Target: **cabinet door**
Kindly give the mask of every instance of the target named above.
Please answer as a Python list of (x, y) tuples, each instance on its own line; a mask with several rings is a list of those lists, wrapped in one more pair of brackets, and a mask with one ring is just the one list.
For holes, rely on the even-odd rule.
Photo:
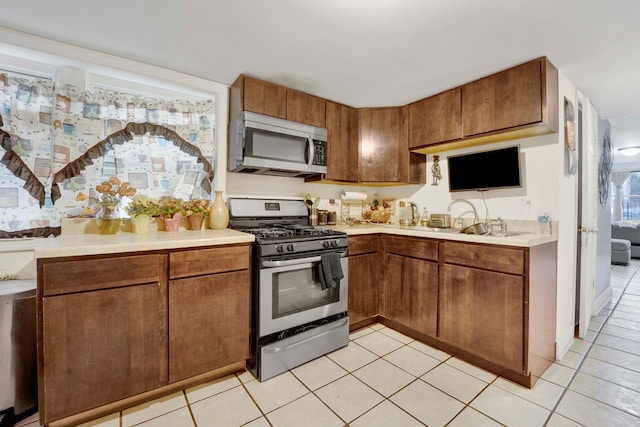
[(542, 121), (542, 97), (541, 60), (536, 60), (504, 71), (465, 85), (462, 90), (462, 108), (463, 132), (465, 137), (535, 123)]
[(379, 273), (380, 261), (377, 253), (372, 254), (358, 255), (349, 257), (349, 315), (350, 325), (366, 319), (372, 318), (378, 314), (379, 282)]
[(442, 287), (440, 297), (440, 320), (439, 331), (440, 339), (461, 349), (512, 370), (522, 371), (524, 366), (524, 280), (522, 276), (506, 274), (447, 264), (443, 264), (442, 273)]
[(163, 386), (167, 383), (166, 298), (166, 282), (162, 283), (153, 283), (47, 297), (43, 298), (42, 307), (43, 322), (42, 329), (42, 389), (46, 391), (46, 399), (41, 407), (44, 412), (44, 421), (48, 422)]
[(325, 99), (291, 89), (287, 89), (287, 96), (286, 101), (287, 109), (286, 113), (287, 119), (293, 121), (323, 128), (326, 126), (325, 113)]
[(416, 102), (409, 106), (409, 137), (410, 149), (456, 140), (462, 138), (461, 95), (461, 89), (457, 88)]
[(391, 108), (365, 108), (359, 110), (360, 130), (360, 141), (359, 145), (360, 161), (359, 166), (359, 181), (382, 182), (408, 182), (409, 171), (408, 126), (406, 107), (393, 107)]
[(249, 270), (173, 280), (169, 282), (169, 381), (173, 382), (212, 370), (236, 362), (249, 359), (250, 281)]
[(387, 254), (384, 288), (384, 313), (385, 317), (407, 326), (415, 330), (432, 336), (436, 335), (437, 328), (438, 268), (438, 263), (397, 255)]
[(326, 179), (331, 180), (357, 182), (358, 178), (358, 113), (356, 109), (328, 101), (326, 103), (326, 124), (328, 135), (328, 161)]
[(242, 96), (243, 100), (242, 107), (244, 110), (284, 119), (286, 118), (286, 107), (287, 103), (286, 94), (286, 88), (271, 83), (245, 76), (243, 76), (242, 87)]

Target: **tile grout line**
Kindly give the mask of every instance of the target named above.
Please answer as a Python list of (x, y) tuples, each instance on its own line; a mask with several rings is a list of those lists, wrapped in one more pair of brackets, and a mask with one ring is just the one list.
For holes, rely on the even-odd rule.
[[(588, 347), (581, 360), (571, 376), (569, 381), (564, 388), (560, 396), (556, 402), (547, 419), (543, 426), (548, 424), (552, 416), (556, 411), (560, 403), (569, 389), (575, 378), (580, 371), (598, 337), (599, 337), (603, 328), (615, 311), (621, 299), (632, 280), (636, 275), (638, 271), (638, 266), (635, 272), (630, 276), (621, 292), (619, 297), (601, 325), (593, 339), (593, 341), (589, 343)], [(604, 401), (600, 403), (606, 404)], [(559, 415), (565, 417), (561, 414), (557, 414)], [(592, 399), (597, 401), (597, 399)], [(570, 420), (576, 422), (578, 421)]]

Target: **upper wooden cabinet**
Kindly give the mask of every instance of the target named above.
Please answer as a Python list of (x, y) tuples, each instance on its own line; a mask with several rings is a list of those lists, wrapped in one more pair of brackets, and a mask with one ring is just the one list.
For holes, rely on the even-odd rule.
[(240, 75), (232, 85), (230, 89), (230, 120), (243, 111), (248, 111), (311, 125), (325, 128), (325, 100), (321, 98), (261, 80), (244, 75)]
[(461, 93), (461, 89), (458, 88), (415, 102), (409, 105), (409, 138), (410, 148), (458, 140), (462, 138)]
[(411, 104), (411, 150), (426, 154), (447, 150), (550, 133), (558, 131), (558, 70), (545, 58), (540, 58), (466, 84), (460, 87)]
[(327, 171), (325, 179), (339, 181), (358, 182), (358, 111), (354, 108), (328, 101), (326, 103), (326, 126), (328, 134), (328, 160)]
[(412, 183), (424, 184), (426, 181), (425, 156), (409, 152), (408, 133), (408, 107), (367, 108), (359, 109), (359, 182)]
[(286, 114), (286, 119), (296, 122), (303, 123), (323, 128), (326, 128), (325, 105), (325, 99), (291, 89), (287, 89)]
[(542, 122), (542, 100), (541, 61), (534, 61), (504, 71), (467, 84), (463, 87), (462, 106), (462, 112), (464, 137)]

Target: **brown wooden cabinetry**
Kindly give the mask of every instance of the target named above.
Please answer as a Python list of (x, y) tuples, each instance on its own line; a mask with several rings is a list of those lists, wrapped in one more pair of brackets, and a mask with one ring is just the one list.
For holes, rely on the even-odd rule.
[(249, 358), (250, 278), (249, 268), (250, 252), (247, 246), (182, 251), (170, 253), (169, 309), (169, 381), (173, 382), (219, 368), (232, 363)]
[(367, 323), (372, 323), (379, 312), (379, 292), (380, 272), (379, 235), (366, 235), (349, 237), (349, 316), (350, 325), (362, 326)]
[(440, 339), (450, 344), (497, 364), (516, 371), (523, 371), (524, 333), (524, 281), (523, 277), (444, 263), (442, 274), (442, 288), (440, 298)]
[(308, 94), (244, 75), (240, 75), (232, 85), (230, 89), (230, 120), (243, 111), (248, 111), (320, 127), (325, 127), (325, 99)]
[(470, 83), (463, 86), (462, 112), (464, 135), (469, 136), (521, 126), (528, 125), (542, 121), (542, 96), (541, 61), (534, 61), (501, 72)]
[(428, 153), (538, 135), (558, 131), (558, 71), (545, 57), (534, 60), (474, 81), (451, 90), (411, 104), (411, 149), (424, 153)]
[(461, 88), (456, 88), (413, 103), (409, 105), (409, 138), (410, 148), (414, 148), (458, 140), (462, 138), (461, 95)]
[(326, 101), (326, 125), (328, 136), (328, 159), (327, 172), (324, 178), (328, 180), (354, 182), (358, 181), (359, 172), (358, 165), (359, 161), (358, 142), (358, 112), (356, 109), (329, 101)]
[(82, 259), (40, 263), (38, 346), (39, 380), (39, 408), (42, 423), (58, 419), (165, 385), (168, 380), (167, 362), (166, 285), (167, 255), (145, 255)]
[(435, 240), (395, 236), (386, 236), (385, 241), (385, 252), (384, 299), (380, 313), (386, 318), (409, 327), (414, 330), (435, 337), (437, 330), (438, 296), (438, 242)]
[(367, 108), (359, 109), (359, 182), (418, 183), (424, 184), (426, 180), (425, 157), (420, 154), (410, 152), (408, 141), (408, 107), (388, 107), (384, 108)]
[(39, 407), (41, 424), (63, 419), (62, 424), (77, 425), (80, 421), (97, 417), (140, 401), (140, 396), (153, 397), (172, 391), (175, 387), (184, 388), (192, 377), (201, 382), (216, 375), (214, 371), (244, 363), (249, 353), (250, 277), (250, 250), (248, 244), (143, 254), (138, 253), (38, 259), (38, 347)]

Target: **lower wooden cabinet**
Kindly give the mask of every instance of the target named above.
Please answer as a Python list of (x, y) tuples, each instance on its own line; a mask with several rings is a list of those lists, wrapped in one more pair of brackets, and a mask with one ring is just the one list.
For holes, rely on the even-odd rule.
[(249, 358), (249, 351), (250, 283), (249, 270), (240, 271), (174, 280), (169, 282), (169, 381), (173, 382), (206, 372), (237, 361)]
[(349, 250), (349, 287), (348, 302), (349, 320), (350, 326), (366, 320), (372, 321), (379, 312), (379, 293), (380, 271), (379, 235), (365, 235), (363, 236), (353, 236), (348, 238)]
[(422, 333), (432, 336), (436, 336), (437, 326), (438, 294), (438, 263), (399, 255), (387, 254), (386, 258), (384, 288), (384, 307), (383, 316), (402, 324)]
[(175, 382), (186, 385), (190, 378), (245, 361), (249, 355), (250, 281), (250, 245), (230, 245), (208, 248), (169, 251), (147, 254), (143, 253), (42, 259), (38, 260), (37, 329), (39, 404), (41, 424), (64, 420), (63, 424), (77, 424), (75, 417), (86, 411), (99, 412), (100, 408), (108, 404), (111, 412), (118, 409), (121, 401), (168, 386)]
[(167, 383), (166, 284), (156, 282), (151, 283), (56, 296), (44, 298), (42, 306), (43, 327), (40, 348), (42, 356), (41, 383), (44, 394), (40, 400), (40, 412), (45, 415), (44, 421), (57, 420), (97, 406), (103, 405), (159, 387)]
[[(364, 238), (372, 239), (377, 236), (349, 236), (350, 265), (349, 270), (350, 292), (349, 311), (355, 322), (351, 322), (353, 328), (363, 326), (362, 320), (380, 321), (406, 334), (526, 386), (530, 387), (555, 360), (555, 338), (557, 245), (553, 242), (528, 248), (393, 235), (380, 237), (380, 253), (373, 253), (369, 249), (373, 244)], [(375, 304), (367, 301), (374, 295), (379, 295), (377, 315), (373, 313)], [(375, 270), (381, 279), (374, 281), (370, 276)]]
[(447, 343), (465, 350), (492, 362), (519, 372), (524, 370), (524, 308), (526, 304), (524, 292), (524, 277), (448, 264), (444, 264), (442, 270), (442, 283), (440, 299), (440, 339)]

